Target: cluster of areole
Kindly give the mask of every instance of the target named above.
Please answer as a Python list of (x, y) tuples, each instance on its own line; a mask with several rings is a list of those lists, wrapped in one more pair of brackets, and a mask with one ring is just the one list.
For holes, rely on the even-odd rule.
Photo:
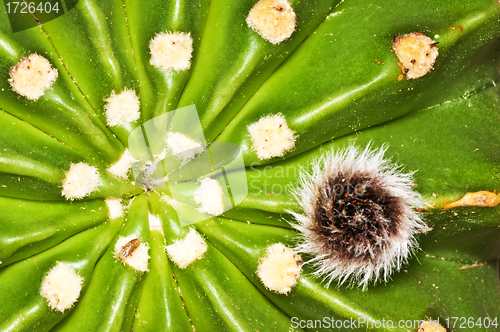
[[(303, 240), (299, 247), (291, 249), (278, 242), (270, 246), (265, 256), (260, 259), (256, 273), (266, 288), (279, 294), (288, 294), (297, 282), (304, 262), (299, 253), (313, 254), (311, 264), (317, 266), (316, 273), (329, 283), (336, 280), (342, 283), (348, 280), (364, 288), (372, 281), (384, 280), (404, 263), (416, 246), (414, 234), (428, 230), (414, 209), (423, 204), (418, 195), (412, 191), (410, 175), (401, 173), (382, 157), (385, 150), (373, 151), (368, 146), (363, 152), (351, 146), (347, 149), (326, 155), (315, 164), (311, 173), (303, 173), (302, 182), (295, 195), (303, 209), (303, 214), (293, 213), (297, 221), (295, 228), (300, 231)], [(290, 127), (282, 114), (269, 114), (247, 127), (252, 147), (260, 160), (281, 157), (294, 149), (297, 133)], [(246, 20), (248, 26), (274, 45), (289, 38), (295, 30), (296, 16), (288, 0), (261, 0), (251, 9)], [(31, 100), (39, 99), (58, 77), (58, 73), (45, 58), (37, 54), (30, 54), (10, 69), (10, 81), (13, 91)], [(150, 42), (151, 65), (163, 71), (182, 71), (190, 68), (194, 42), (189, 33), (170, 31), (157, 34)], [(421, 77), (430, 71), (438, 54), (436, 43), (420, 32), (394, 38), (393, 49), (399, 59), (403, 73), (410, 79)], [(42, 280), (42, 293), (51, 308), (63, 312), (77, 301), (84, 281), (73, 268), (60, 261)], [(122, 92), (112, 91), (106, 100), (105, 113), (107, 125), (128, 127), (140, 118), (140, 101), (135, 91), (125, 88)], [(62, 195), (68, 200), (82, 199), (98, 189), (101, 182), (98, 169), (82, 162), (71, 165), (62, 182)], [(203, 237), (192, 227), (186, 237), (166, 247), (166, 251), (173, 262), (183, 269), (202, 257), (208, 248)], [(139, 272), (148, 271), (149, 245), (132, 236), (119, 238), (114, 249), (115, 258)], [(223, 194), (220, 186), (212, 183), (211, 179), (204, 179), (195, 193), (195, 201), (200, 204), (200, 211), (216, 216), (223, 212), (222, 206), (212, 197)], [(170, 133), (165, 143), (172, 153), (187, 161), (204, 150), (199, 143), (180, 133)], [(118, 177), (126, 179), (135, 160), (127, 149), (118, 162), (106, 170)], [(108, 198), (109, 218), (114, 219), (124, 214), (120, 198)], [(357, 190), (341, 196), (337, 188), (348, 181)], [(176, 202), (166, 196), (164, 200), (175, 207)]]

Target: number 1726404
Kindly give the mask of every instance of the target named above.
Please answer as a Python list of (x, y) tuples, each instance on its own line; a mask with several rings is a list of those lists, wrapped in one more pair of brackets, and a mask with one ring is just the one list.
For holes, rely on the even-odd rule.
[(491, 317), (493, 318), (487, 317), (482, 318), (464, 317), (449, 317), (445, 319), (446, 323), (446, 328), (457, 329), (455, 328), (464, 329), (483, 328), (487, 329), (492, 327), (497, 328), (498, 326), (497, 317)]
[(15, 13), (25, 14), (28, 13), (32, 14), (39, 13), (59, 13), (60, 7), (59, 9), (59, 4), (56, 0), (54, 3), (48, 2), (37, 2), (39, 3), (31, 2), (21, 1), (19, 2), (6, 2), (5, 4), (8, 14)]

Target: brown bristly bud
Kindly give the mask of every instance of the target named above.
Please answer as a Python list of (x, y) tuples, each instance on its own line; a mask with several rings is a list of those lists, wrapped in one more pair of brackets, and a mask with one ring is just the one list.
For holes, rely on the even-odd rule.
[(399, 269), (417, 247), (415, 233), (428, 231), (428, 228), (414, 209), (424, 206), (422, 199), (411, 188), (411, 174), (401, 173), (398, 167), (391, 164), (383, 158), (386, 148), (372, 150), (369, 145), (362, 151), (352, 145), (345, 149), (327, 154), (316, 162), (311, 173), (302, 173), (300, 188), (296, 190), (295, 195), (303, 209), (303, 214), (293, 213), (297, 221), (294, 227), (300, 231), (303, 241), (295, 250), (310, 254), (314, 257), (305, 263), (316, 267), (315, 274), (323, 278), (328, 285), (335, 280), (341, 284), (349, 280), (349, 284), (360, 286), (365, 290), (370, 282), (386, 281), (394, 271)]

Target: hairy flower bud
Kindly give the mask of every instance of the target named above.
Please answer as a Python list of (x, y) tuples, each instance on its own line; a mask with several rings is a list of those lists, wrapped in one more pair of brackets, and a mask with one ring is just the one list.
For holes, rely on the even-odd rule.
[(380, 279), (386, 281), (392, 272), (400, 268), (417, 246), (415, 238), (415, 233), (429, 230), (414, 209), (423, 206), (422, 198), (411, 189), (411, 174), (402, 174), (396, 166), (383, 159), (386, 148), (371, 150), (369, 146), (362, 152), (352, 145), (342, 151), (332, 152), (314, 163), (312, 173), (303, 173), (301, 187), (294, 193), (304, 211), (302, 214), (293, 213), (298, 223), (294, 226), (302, 233), (303, 243), (296, 249), (300, 252), (311, 254), (315, 257), (306, 262), (317, 267), (315, 274), (324, 278), (328, 285), (335, 280), (342, 284), (350, 279), (351, 285), (358, 285), (365, 289), (371, 281), (375, 282)]

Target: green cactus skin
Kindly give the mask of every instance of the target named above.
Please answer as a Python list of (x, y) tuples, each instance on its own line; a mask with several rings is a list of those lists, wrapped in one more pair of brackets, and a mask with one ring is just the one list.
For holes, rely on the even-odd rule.
[[(22, 200), (6, 197), (0, 197), (0, 205), (3, 212), (0, 235), (0, 245), (2, 249), (0, 258), (3, 267), (12, 263), (41, 252), (84, 230), (103, 223), (108, 219), (108, 210), (104, 200), (97, 200), (77, 202), (70, 204), (63, 202)], [(73, 218), (66, 218), (70, 214)]]
[(126, 319), (124, 316), (128, 303), (131, 299), (131, 295), (142, 274), (128, 266), (117, 261), (115, 257), (115, 244), (119, 237), (133, 236), (147, 243), (149, 234), (147, 221), (148, 205), (146, 197), (142, 195), (134, 199), (124, 225), (99, 261), (94, 270), (92, 277), (96, 282), (92, 283), (80, 300), (79, 306), (63, 321), (54, 328), (55, 331), (114, 331), (119, 330)]
[[(256, 0), (233, 1), (211, 0), (95, 1), (82, 0), (69, 12), (40, 26), (13, 33), (4, 8), (0, 12), (0, 325), (2, 331), (246, 331), (333, 331), (333, 327), (313, 327), (315, 321), (326, 317), (341, 320), (393, 322), (395, 328), (366, 324), (344, 330), (416, 331), (418, 326), (398, 327), (398, 321), (437, 319), (450, 331), (499, 331), (500, 285), (500, 206), (443, 208), (472, 191), (500, 192), (500, 79), (500, 10), (498, 0), (467, 2), (454, 0), (377, 2), (370, 0), (289, 1), (297, 17), (295, 30), (289, 39), (274, 45), (252, 30), (245, 21)], [(293, 249), (301, 241), (292, 214), (303, 212), (293, 193), (305, 171), (326, 153), (351, 146), (387, 149), (385, 157), (413, 175), (414, 187), (428, 205), (420, 215), (432, 231), (417, 236), (420, 247), (386, 283), (370, 284), (367, 290), (327, 283), (313, 275), (315, 269), (306, 263), (292, 291), (285, 295), (268, 290), (257, 274), (257, 266), (271, 244), (281, 243)], [(173, 202), (164, 198), (172, 193), (169, 187), (145, 193), (130, 171), (125, 179), (106, 171), (127, 151), (129, 134), (147, 121), (173, 110), (195, 104), (207, 142), (230, 142), (240, 146), (246, 168), (248, 195), (238, 206), (218, 216), (182, 227)], [(419, 31), (437, 42), (439, 55), (431, 71), (419, 79), (397, 80), (402, 71), (392, 48), (393, 36)], [(9, 69), (33, 52), (45, 57), (58, 72), (58, 78), (39, 100), (30, 100), (11, 90)], [(263, 117), (280, 113), (294, 134), (294, 148), (277, 157), (265, 159), (258, 157), (248, 127)], [(189, 70), (167, 72), (151, 65), (150, 41), (158, 34), (167, 32), (191, 33), (193, 51)], [(41, 292), (42, 280), (58, 262), (68, 263), (84, 279), (78, 301), (62, 313), (51, 308)], [(126, 89), (134, 90), (140, 101), (140, 118), (126, 126), (107, 126), (105, 107), (108, 96)], [(99, 187), (81, 199), (67, 199), (62, 193), (63, 181), (72, 164), (85, 163), (99, 170)], [(209, 249), (185, 268), (180, 268), (166, 252), (165, 247), (185, 238), (192, 228), (199, 233)], [(121, 262), (115, 251), (116, 241), (125, 236), (133, 236), (149, 247), (149, 272), (139, 272)], [(121, 198), (125, 215), (110, 219), (113, 212), (105, 198)], [(447, 326), (447, 317), (473, 317), (475, 326)], [(183, 112), (175, 113), (173, 122), (184, 124)], [(161, 230), (149, 230), (154, 218)], [(488, 318), (490, 326), (476, 325)], [(174, 166), (162, 164), (164, 173)], [(19, 21), (32, 27), (33, 21)]]
[[(241, 109), (217, 140), (233, 142), (241, 146), (244, 151), (246, 164), (262, 163), (253, 153), (246, 127), (264, 115), (282, 113), (291, 129), (299, 133), (293, 154), (299, 154), (323, 143), (391, 120), (412, 112), (434, 106), (492, 85), (492, 78), (498, 76), (498, 55), (496, 47), (482, 48), (496, 39), (498, 30), (498, 7), (496, 3), (487, 0), (482, 3), (474, 2), (478, 7), (463, 8), (454, 2), (419, 2), (415, 8), (405, 2), (385, 3), (381, 5), (374, 5), (369, 1), (344, 2), (336, 8), (335, 15), (330, 15), (303, 44), (259, 89)], [(406, 34), (410, 26), (431, 36), (439, 35), (438, 41), (439, 57), (434, 65), (435, 71), (420, 79), (399, 81), (395, 79), (399, 71), (398, 62), (391, 49), (392, 36)], [(370, 17), (370, 24), (359, 29), (358, 17)], [(464, 50), (477, 50), (483, 48), (480, 62), (475, 52), (465, 54)], [(480, 68), (484, 76), (479, 77), (472, 74), (472, 68)], [(315, 61), (318, 57), (330, 60), (319, 63)], [(417, 12), (428, 13), (424, 20)], [(451, 29), (451, 26), (462, 26), (463, 30)]]
[(136, 317), (133, 322), (133, 329), (136, 331), (167, 331), (176, 330), (183, 331), (191, 329), (191, 324), (181, 301), (175, 281), (171, 276), (173, 274), (172, 265), (168, 259), (165, 250), (165, 244), (163, 234), (157, 230), (152, 230), (149, 235), (151, 246), (151, 257), (150, 272), (145, 276), (140, 294), (140, 298), (137, 308)]
[[(112, 239), (121, 226), (122, 219), (117, 219), (77, 234), (61, 244), (22, 261), (4, 268), (0, 274), (2, 293), (1, 330), (20, 331), (47, 331), (68, 315), (69, 309), (63, 313), (51, 310), (46, 301), (40, 294), (42, 279), (52, 267), (56, 265), (56, 261), (67, 263), (74, 267), (84, 280), (82, 292), (89, 286), (94, 268), (96, 263), (109, 245)], [(17, 291), (22, 288), (22, 292)]]

